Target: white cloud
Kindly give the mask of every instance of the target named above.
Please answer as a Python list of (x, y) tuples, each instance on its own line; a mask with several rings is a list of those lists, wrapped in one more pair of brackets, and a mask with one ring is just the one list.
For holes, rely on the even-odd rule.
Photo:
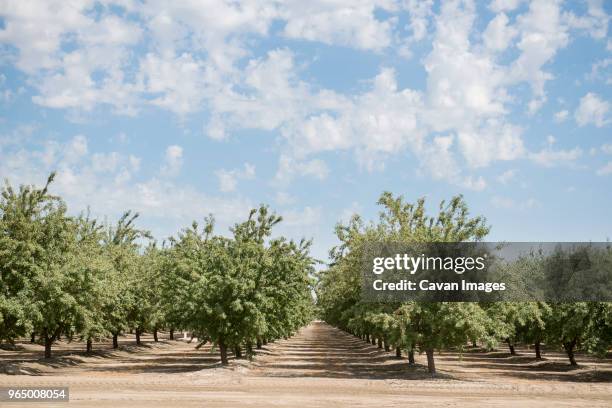
[(554, 167), (560, 165), (570, 165), (575, 161), (582, 156), (583, 152), (581, 148), (577, 147), (573, 149), (565, 150), (555, 150), (549, 146), (537, 152), (529, 153), (529, 158), (537, 164), (546, 167)]
[(608, 113), (610, 109), (610, 105), (609, 102), (602, 99), (596, 94), (589, 92), (580, 99), (580, 103), (574, 114), (577, 123), (581, 126), (592, 124), (597, 127), (601, 127), (608, 124), (610, 120), (608, 117)]
[(216, 171), (215, 174), (218, 179), (220, 191), (225, 192), (230, 192), (235, 191), (238, 183), (238, 180), (242, 179), (243, 180), (253, 179), (255, 176), (255, 166), (245, 162), (243, 169), (237, 169), (229, 170), (221, 169)]
[(564, 122), (567, 118), (569, 113), (568, 110), (563, 110), (556, 112), (554, 115), (555, 122), (560, 123)]
[(490, 2), (489, 7), (493, 12), (511, 11), (517, 8), (520, 4), (524, 2), (524, 0), (494, 0)]
[(402, 2), (401, 7), (409, 13), (409, 22), (407, 26), (410, 30), (410, 34), (399, 44), (398, 53), (403, 56), (408, 58), (412, 56), (411, 46), (415, 43), (421, 41), (427, 36), (431, 17), (432, 16), (433, 0), (406, 0)]
[(141, 158), (138, 157), (133, 155), (130, 155), (129, 157), (129, 161), (131, 169), (135, 172), (137, 172), (140, 168), (141, 162)]
[(490, 129), (481, 129), (477, 132), (461, 131), (457, 134), (461, 150), (469, 166), (476, 168), (489, 165), (492, 161), (505, 160), (514, 160), (523, 156), (525, 151), (521, 137), (521, 129), (508, 125), (494, 126)]
[(493, 19), (489, 23), (483, 34), (483, 39), (486, 47), (494, 51), (501, 51), (505, 50), (513, 39), (518, 33), (516, 28), (508, 25), (509, 20), (505, 13), (500, 13)]
[(314, 159), (307, 161), (301, 162), (294, 158), (282, 154), (279, 159), (279, 164), (277, 172), (275, 176), (275, 182), (279, 184), (286, 184), (292, 180), (296, 175), (303, 176), (308, 176), (317, 179), (322, 180), (326, 178), (329, 172), (327, 165), (321, 159)]
[(148, 99), (149, 104), (164, 108), (179, 114), (186, 114), (200, 109), (207, 87), (207, 79), (212, 80), (212, 74), (208, 72), (201, 61), (195, 60), (191, 54), (187, 53), (175, 57), (161, 56), (149, 53), (140, 61), (140, 80), (144, 85), (144, 90), (154, 97)]
[(473, 49), (470, 39), (476, 16), (474, 6), (470, 3), (461, 8), (457, 2), (443, 3), (440, 14), (436, 18), (436, 32), (431, 53), (425, 58), (424, 64), (427, 75), (427, 101), (432, 110), (431, 115), (428, 120), (435, 130), (444, 131), (450, 128), (463, 126), (468, 123), (477, 123), (484, 118), (495, 116), (505, 113), (503, 104), (506, 99), (506, 92), (503, 86), (505, 76), (488, 54), (479, 53)]
[(223, 170), (219, 170), (215, 172), (217, 176), (219, 183), (221, 192), (230, 192), (235, 190), (237, 185), (237, 181), (235, 176), (230, 172)]
[(602, 176), (612, 174), (612, 161), (610, 162), (609, 162), (605, 165), (597, 170), (596, 173), (597, 175)]
[(481, 177), (465, 176), (463, 175), (452, 151), (452, 147), (454, 143), (454, 137), (451, 135), (447, 136), (438, 136), (434, 138), (431, 144), (423, 148), (419, 155), (421, 162), (421, 168), (425, 170), (434, 180), (445, 180), (455, 185), (472, 190), (478, 191), (483, 190), (486, 186), (485, 180)]
[(408, 0), (403, 2), (403, 7), (410, 13), (410, 21), (409, 26), (412, 31), (412, 39), (415, 41), (420, 41), (426, 36), (429, 22), (428, 19), (431, 16), (434, 3), (433, 0)]
[[(475, 30), (481, 26), (477, 7), (470, 1), (448, 1), (435, 8), (432, 1), (407, 0), (399, 3), (389, 0), (263, 2), (255, 0), (166, 3), (159, 0), (142, 2), (104, 1), (94, 17), (91, 0), (78, 0), (72, 3), (41, 1), (30, 8), (17, 2), (2, 6), (4, 26), (0, 31), (0, 42), (15, 47), (14, 63), (27, 74), (36, 94), (32, 100), (46, 107), (90, 111), (103, 104), (118, 113), (134, 115), (147, 106), (174, 112), (182, 120), (189, 114), (206, 112), (205, 134), (214, 139), (225, 139), (238, 129), (257, 129), (281, 134), (281, 157), (276, 179), (285, 183), (301, 174), (323, 180), (328, 174), (327, 165), (314, 155), (329, 151), (349, 151), (361, 166), (370, 171), (382, 169), (388, 156), (405, 155), (415, 159), (417, 167), (437, 179), (478, 189), (486, 184), (483, 178), (465, 171), (527, 156), (519, 127), (511, 123), (509, 114), (515, 106), (527, 105), (532, 115), (546, 103), (546, 84), (553, 76), (546, 70), (560, 49), (568, 45), (571, 29), (580, 30), (592, 23), (591, 35), (598, 37), (607, 21), (598, 2), (590, 3), (584, 17), (562, 12), (558, 0), (536, 0), (523, 7), (520, 0), (493, 0), (488, 6), (495, 14), (482, 33)], [(304, 79), (302, 67), (311, 62), (286, 48), (257, 51), (260, 40), (273, 34), (291, 38), (378, 52), (390, 47), (409, 49), (415, 42), (432, 38), (431, 52), (420, 60), (426, 73), (425, 86), (422, 90), (399, 86), (395, 69), (382, 66), (376, 76), (362, 83), (361, 91), (346, 94)], [(600, 125), (608, 122), (597, 113), (577, 113), (576, 120)], [(526, 83), (531, 86), (530, 101), (519, 101), (513, 88)], [(164, 163), (162, 173), (167, 176), (180, 171), (180, 157), (173, 164)], [(432, 152), (442, 153), (450, 162), (440, 165)], [(130, 13), (116, 13), (110, 3), (128, 9)], [(232, 188), (232, 176), (224, 175), (226, 190)], [(447, 148), (438, 143), (447, 137), (452, 141)]]
[(544, 66), (553, 59), (559, 49), (563, 48), (567, 45), (569, 38), (567, 27), (562, 21), (560, 9), (560, 4), (558, 0), (535, 0), (529, 4), (529, 10), (517, 17), (517, 28), (520, 32), (517, 47), (520, 53), (519, 57), (513, 62), (509, 71), (509, 80), (514, 81), (527, 81), (532, 86), (533, 98), (529, 105), (529, 112), (532, 114), (540, 108), (546, 100), (545, 83), (553, 78), (552, 74), (543, 70)]
[(393, 22), (388, 20), (382, 21), (375, 16), (375, 9), (380, 9), (392, 11), (396, 8), (394, 2), (385, 0), (357, 0), (348, 2), (336, 1), (302, 1), (298, 0), (288, 2), (281, 7), (280, 14), (286, 21), (283, 33), (287, 37), (353, 47), (357, 48), (378, 50), (390, 46), (392, 39)]
[(587, 76), (587, 78), (594, 81), (598, 80), (602, 80), (606, 85), (612, 85), (612, 58), (604, 58), (606, 59), (599, 60), (593, 63), (591, 71)]
[(96, 153), (92, 154), (91, 159), (92, 168), (94, 172), (101, 173), (114, 173), (117, 169), (123, 159), (117, 152), (112, 152), (110, 153)]
[(99, 104), (108, 104), (119, 112), (133, 114), (135, 102), (132, 94), (134, 85), (126, 83), (124, 70), (129, 57), (128, 47), (135, 45), (141, 38), (142, 30), (136, 23), (113, 15), (104, 15), (97, 19), (89, 12), (94, 3), (88, 0), (78, 0), (71, 2), (38, 0), (38, 1), (5, 3), (1, 9), (5, 26), (0, 32), (0, 42), (13, 45), (17, 50), (14, 60), (17, 67), (36, 79), (31, 82), (40, 92), (33, 97), (33, 101), (46, 107), (88, 110)]
[(610, 18), (603, 7), (603, 0), (587, 0), (587, 15), (578, 16), (571, 12), (565, 12), (564, 17), (567, 21), (568, 25), (572, 28), (586, 30), (593, 39), (605, 39), (608, 32), (608, 25)]
[(61, 1), (54, 1), (41, 0), (36, 2), (3, 2), (1, 12), (3, 16), (4, 26), (0, 33), (0, 42), (14, 44), (19, 50), (16, 60), (16, 65), (21, 69), (29, 73), (33, 73), (40, 69), (48, 69), (57, 67), (58, 63), (55, 54), (59, 51), (62, 37), (65, 31), (74, 31), (86, 27), (92, 23), (91, 19), (84, 15), (84, 11), (91, 3), (87, 0), (68, 3)]
[(497, 177), (497, 181), (504, 185), (509, 183), (510, 181), (514, 180), (518, 172), (514, 169), (512, 169), (504, 172)]
[(167, 147), (165, 154), (164, 162), (161, 168), (161, 173), (162, 175), (171, 177), (175, 176), (180, 172), (183, 162), (183, 150), (181, 146), (176, 145), (172, 145)]
[(82, 135), (77, 135), (70, 141), (66, 147), (64, 155), (65, 159), (70, 162), (77, 162), (88, 153), (88, 146), (87, 139)]
[[(118, 153), (86, 152), (79, 161), (74, 161), (68, 156), (70, 147), (74, 140), (62, 144), (53, 140), (40, 144), (30, 150), (25, 150), (18, 144), (0, 150), (0, 179), (8, 178), (13, 185), (26, 184), (42, 185), (51, 171), (57, 170), (57, 177), (51, 188), (52, 193), (62, 196), (67, 202), (69, 210), (73, 213), (78, 213), (91, 206), (92, 216), (116, 218), (129, 209), (140, 212), (142, 225), (152, 227), (157, 237), (161, 239), (175, 233), (179, 227), (186, 226), (193, 220), (200, 220), (212, 212), (220, 226), (220, 232), (234, 223), (247, 216), (254, 204), (243, 198), (226, 198), (207, 195), (188, 185), (155, 176), (136, 182), (131, 177), (138, 170), (140, 159), (135, 156)], [(110, 157), (113, 164), (104, 164)]]

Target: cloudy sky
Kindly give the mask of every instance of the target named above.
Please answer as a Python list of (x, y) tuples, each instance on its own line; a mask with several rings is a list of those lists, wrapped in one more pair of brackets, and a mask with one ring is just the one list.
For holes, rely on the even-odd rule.
[(404, 195), (411, 201), (425, 195), (432, 204), (458, 193), (464, 194), (474, 214), (485, 215), (493, 227), (490, 240), (604, 240), (612, 236), (612, 41), (608, 33), (612, 2), (540, 0), (446, 1), (391, 0), (183, 1), (0, 0), (0, 176), (14, 183), (42, 183), (52, 169), (59, 173), (52, 191), (63, 195), (74, 213), (90, 206), (93, 213), (113, 220), (126, 208), (141, 212), (141, 223), (161, 239), (212, 212), (222, 229), (245, 217), (250, 207), (266, 202), (286, 218), (278, 233), (315, 239), (315, 255), (324, 259), (328, 247), (334, 244), (333, 225), (356, 211), (369, 219), (377, 216), (376, 200), (383, 189)]

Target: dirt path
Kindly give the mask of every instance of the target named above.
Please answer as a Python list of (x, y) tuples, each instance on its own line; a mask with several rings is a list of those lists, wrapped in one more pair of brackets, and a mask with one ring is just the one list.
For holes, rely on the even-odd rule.
[[(0, 362), (11, 362), (32, 375), (0, 375), (0, 386), (70, 386), (70, 406), (81, 407), (248, 407), (271, 406), (358, 407), (424, 405), (431, 407), (467, 406), (596, 407), (612, 406), (612, 383), (605, 377), (612, 369), (609, 361), (595, 360), (570, 373), (561, 357), (550, 355), (547, 361), (536, 364), (526, 355), (511, 358), (501, 353), (480, 353), (466, 354), (460, 359), (453, 353), (437, 356), (441, 377), (432, 381), (423, 366), (408, 367), (406, 359), (399, 360), (379, 349), (321, 322), (314, 322), (292, 338), (270, 344), (260, 351), (254, 362), (232, 360), (229, 368), (219, 368), (217, 355), (206, 348), (195, 350), (194, 345), (176, 341), (166, 341), (139, 348), (125, 347), (120, 351), (105, 350), (94, 356), (74, 354), (74, 345), (61, 345), (58, 351), (63, 356), (45, 364), (35, 360), (15, 363), (16, 356), (30, 356), (27, 351), (39, 353), (37, 346), (26, 346), (26, 352), (14, 353), (0, 350)], [(1, 405), (23, 407), (25, 403)], [(417, 363), (424, 363), (422, 356), (417, 356)], [(54, 405), (46, 403), (35, 405), (49, 407)]]

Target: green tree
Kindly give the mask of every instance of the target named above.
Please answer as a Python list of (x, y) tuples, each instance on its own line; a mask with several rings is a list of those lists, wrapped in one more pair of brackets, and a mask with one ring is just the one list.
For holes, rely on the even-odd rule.
[[(134, 226), (139, 214), (127, 211), (119, 219), (115, 225), (107, 227), (103, 243), (106, 255), (112, 263), (114, 269), (107, 275), (106, 286), (107, 294), (101, 311), (107, 330), (111, 333), (113, 341), (113, 348), (118, 348), (118, 336), (130, 327), (134, 328), (140, 324), (142, 313), (138, 303), (141, 298), (139, 294), (142, 290), (142, 286), (146, 283), (146, 278), (141, 277), (143, 257), (140, 253), (140, 241), (151, 238), (148, 231), (142, 230)], [(140, 332), (137, 332), (137, 343), (140, 343)]]
[(248, 355), (252, 354), (254, 345), (266, 340), (289, 335), (310, 318), (312, 299), (310, 295), (310, 281), (309, 274), (312, 270), (312, 261), (308, 255), (309, 244), (305, 242), (298, 244), (281, 238), (270, 239), (272, 228), (282, 220), (263, 206), (250, 212), (247, 221), (235, 225), (232, 229), (233, 238), (213, 235), (214, 223), (212, 217), (206, 219), (202, 229), (195, 223), (172, 240), (165, 261), (164, 273), (161, 280), (165, 292), (172, 290), (175, 294), (165, 294), (162, 302), (167, 305), (180, 300), (181, 308), (166, 306), (168, 318), (176, 325), (193, 331), (201, 339), (211, 341), (220, 350), (222, 364), (228, 364), (228, 352), (233, 350), (235, 357), (240, 357), (244, 346)]
[(51, 173), (45, 186), (41, 189), (34, 186), (21, 186), (16, 190), (6, 181), (0, 196), (0, 339), (12, 342), (18, 337), (23, 336), (33, 330), (32, 318), (36, 313), (38, 306), (31, 301), (33, 293), (33, 279), (43, 266), (51, 243), (44, 234), (44, 227), (46, 215), (61, 210), (62, 203), (58, 198), (50, 195), (48, 189), (55, 175)]
[[(407, 244), (422, 243), (479, 241), (490, 231), (483, 217), (470, 217), (467, 205), (461, 196), (454, 197), (448, 203), (442, 201), (437, 216), (427, 216), (424, 199), (420, 199), (414, 204), (406, 203), (402, 197), (394, 197), (390, 192), (384, 192), (377, 203), (383, 207), (378, 224), (364, 225), (359, 217), (353, 217), (347, 226), (340, 225), (335, 229), (341, 244), (332, 251), (332, 265), (327, 271), (321, 274), (317, 292), (320, 306), (327, 321), (345, 329), (351, 318), (345, 310), (363, 310), (354, 306), (362, 302), (360, 290), (362, 279), (359, 266), (364, 243), (377, 241), (396, 242)], [(477, 304), (437, 302), (408, 302), (394, 306), (395, 311), (385, 316), (378, 315), (374, 320), (370, 317), (370, 330), (376, 330), (375, 336), (398, 337), (411, 348), (415, 346), (426, 353), (429, 373), (435, 375), (434, 350), (446, 347), (462, 346), (469, 339), (481, 338), (489, 340), (487, 330), (489, 322), (487, 315)], [(392, 324), (394, 313), (402, 325), (398, 328)], [(375, 310), (380, 306), (372, 305)]]

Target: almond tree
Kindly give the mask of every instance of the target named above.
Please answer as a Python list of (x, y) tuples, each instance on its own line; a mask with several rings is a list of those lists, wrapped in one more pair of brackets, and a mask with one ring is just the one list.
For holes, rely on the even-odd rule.
[(65, 209), (60, 199), (49, 194), (48, 189), (56, 174), (51, 174), (43, 188), (23, 185), (16, 189), (6, 182), (0, 198), (0, 339), (11, 342), (33, 330), (32, 317), (38, 313), (38, 305), (32, 301), (35, 288), (33, 279), (44, 270), (50, 253), (53, 249), (55, 242), (51, 241), (45, 234), (51, 219), (66, 221), (64, 215)]
[[(91, 296), (95, 291), (98, 269), (95, 262), (85, 263), (80, 255), (82, 250), (86, 250), (86, 239), (80, 240), (87, 234), (80, 234), (79, 221), (68, 216), (65, 203), (59, 198), (49, 194), (48, 189), (54, 177), (52, 173), (42, 190), (33, 186), (21, 186), (17, 192), (8, 185), (3, 191), (1, 204), (3, 236), (2, 245), (4, 251), (8, 250), (13, 253), (2, 261), (2, 275), (10, 292), (6, 298), (10, 298), (8, 312), (2, 310), (3, 320), (10, 337), (30, 328), (41, 336), (45, 346), (45, 358), (50, 358), (53, 344), (61, 334), (71, 335), (85, 328), (91, 315)], [(18, 309), (10, 307), (14, 300), (23, 301), (25, 305)]]
[(165, 258), (165, 270), (161, 279), (164, 290), (163, 303), (169, 303), (180, 300), (181, 309), (165, 306), (172, 324), (192, 331), (201, 339), (211, 341), (220, 351), (222, 364), (228, 364), (228, 355), (231, 350), (236, 358), (241, 357), (243, 346), (249, 356), (253, 351), (253, 345), (278, 336), (287, 336), (307, 321), (312, 303), (308, 275), (312, 268), (307, 243), (297, 244), (278, 238), (268, 242), (272, 229), (281, 219), (263, 206), (252, 211), (245, 222), (236, 224), (231, 230), (234, 237), (230, 238), (213, 235), (214, 219), (207, 218), (202, 229), (196, 222), (173, 239)]
[[(414, 204), (406, 203), (402, 197), (394, 197), (390, 192), (384, 192), (377, 203), (383, 207), (378, 224), (363, 225), (359, 217), (354, 217), (347, 226), (338, 225), (336, 232), (341, 244), (332, 251), (332, 265), (328, 271), (322, 274), (318, 294), (319, 303), (328, 322), (346, 328), (351, 317), (344, 312), (348, 310), (360, 310), (353, 307), (362, 301), (360, 291), (362, 278), (359, 265), (363, 243), (381, 240), (408, 244), (421, 243), (479, 241), (488, 233), (489, 229), (483, 217), (470, 218), (468, 208), (461, 196), (453, 197), (448, 204), (444, 201), (440, 204), (438, 214), (434, 217), (426, 215), (425, 200), (421, 199)], [(432, 376), (435, 374), (434, 350), (446, 347), (461, 346), (470, 339), (481, 338), (488, 340), (487, 329), (489, 320), (484, 312), (477, 304), (438, 302), (407, 302), (398, 306), (393, 315), (398, 315), (403, 323), (402, 333), (427, 355), (428, 369)], [(378, 325), (378, 330), (387, 330), (384, 325)], [(383, 323), (387, 319), (377, 319)]]
[[(79, 333), (81, 338), (85, 340), (87, 352), (91, 352), (93, 348), (93, 340), (106, 337), (109, 333), (105, 316), (101, 311), (107, 303), (109, 297), (113, 295), (112, 290), (112, 280), (115, 276), (112, 261), (108, 256), (103, 245), (104, 231), (103, 226), (88, 216), (81, 215), (76, 221), (77, 225), (76, 233), (77, 245), (75, 256), (75, 265), (80, 288), (82, 288), (84, 296), (80, 298), (81, 305), (83, 309), (83, 318), (73, 330)], [(74, 333), (67, 333), (71, 338)]]
[[(100, 311), (103, 316), (105, 327), (112, 336), (113, 348), (118, 348), (118, 336), (127, 329), (134, 326), (139, 314), (138, 293), (141, 287), (137, 284), (144, 282), (139, 277), (142, 266), (142, 259), (139, 242), (144, 239), (150, 239), (149, 233), (136, 227), (135, 223), (139, 215), (128, 210), (122, 215), (114, 226), (107, 226), (103, 242), (105, 253), (112, 263), (113, 271), (107, 275), (106, 284), (107, 295)], [(138, 333), (137, 340), (139, 344), (140, 333)]]
[(12, 342), (17, 338), (31, 332), (33, 328), (31, 318), (37, 313), (37, 305), (31, 302), (34, 288), (33, 279), (43, 266), (51, 243), (44, 234), (44, 224), (46, 215), (63, 210), (61, 200), (48, 194), (48, 188), (55, 175), (51, 173), (45, 186), (41, 189), (34, 186), (21, 186), (16, 190), (7, 181), (1, 191), (0, 204), (0, 340)]

